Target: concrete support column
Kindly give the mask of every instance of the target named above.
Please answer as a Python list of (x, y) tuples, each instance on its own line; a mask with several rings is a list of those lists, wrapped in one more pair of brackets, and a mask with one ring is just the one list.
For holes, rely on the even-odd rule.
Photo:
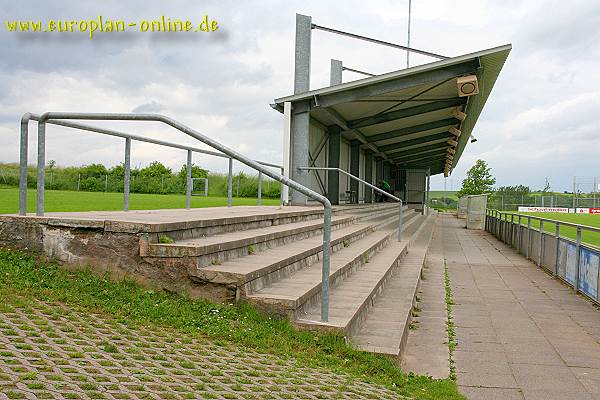
[[(290, 155), (291, 153), (290, 178), (303, 186), (308, 186), (308, 172), (299, 170), (298, 167), (307, 167), (309, 164), (309, 142), (310, 106), (309, 101), (295, 104), (292, 112), (291, 125)], [(296, 14), (295, 66), (294, 83), (294, 94), (306, 92), (310, 90), (310, 65), (312, 21), (310, 16)], [(296, 191), (292, 191), (291, 202), (292, 205), (306, 205), (307, 199), (305, 195)]]
[[(371, 150), (366, 150), (365, 155), (365, 175), (364, 180), (367, 182), (372, 184), (372, 176), (373, 158), (373, 154)], [(365, 203), (369, 203), (373, 201), (373, 191), (370, 187), (365, 187), (365, 192), (364, 199)]]
[[(309, 171), (301, 170), (298, 167), (305, 167), (309, 166), (309, 144), (310, 106), (308, 101), (301, 103), (297, 103), (292, 111), (291, 148), (291, 166), (290, 171), (291, 179), (307, 188), (309, 184)], [(306, 205), (307, 199), (305, 195), (292, 189), (291, 204), (301, 206)]]
[(383, 159), (377, 158), (375, 163), (376, 173), (376, 184), (383, 179)]
[[(360, 165), (359, 161), (360, 153), (360, 142), (356, 140), (351, 143), (350, 166), (350, 174), (351, 174), (357, 177), (359, 176)], [(350, 179), (350, 189), (353, 193), (354, 198), (352, 199), (354, 203), (358, 203), (358, 182), (354, 179)]]
[(342, 84), (343, 78), (342, 80), (342, 76), (343, 68), (342, 61), (333, 59), (331, 59), (330, 74), (330, 86), (338, 85)]
[[(341, 134), (341, 128), (336, 125), (327, 128), (328, 130), (327, 134), (329, 135), (328, 142), (328, 167), (333, 168), (340, 168), (340, 156)], [(328, 171), (327, 188), (327, 196), (330, 202), (335, 205), (339, 204), (339, 172), (335, 171)]]

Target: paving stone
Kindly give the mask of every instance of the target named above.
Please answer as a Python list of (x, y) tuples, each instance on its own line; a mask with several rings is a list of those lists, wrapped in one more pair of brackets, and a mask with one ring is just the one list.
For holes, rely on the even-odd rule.
[(349, 376), (324, 369), (303, 366), (291, 359), (260, 353), (223, 340), (214, 341), (162, 327), (142, 326), (130, 326), (105, 315), (78, 311), (64, 305), (12, 298), (0, 314), (0, 399), (13, 398), (154, 399), (191, 399), (214, 398), (243, 399), (326, 398), (395, 399), (403, 397), (381, 386), (361, 382)]

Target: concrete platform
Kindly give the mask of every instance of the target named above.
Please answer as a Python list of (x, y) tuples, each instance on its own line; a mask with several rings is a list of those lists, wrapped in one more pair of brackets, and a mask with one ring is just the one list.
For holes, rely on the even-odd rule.
[(453, 317), (458, 345), (453, 355), (459, 387), (469, 399), (515, 399), (536, 400), (559, 399), (600, 399), (600, 311), (588, 301), (486, 232), (462, 229), (463, 222), (448, 214), (438, 219), (434, 240), (443, 250), (454, 298)]

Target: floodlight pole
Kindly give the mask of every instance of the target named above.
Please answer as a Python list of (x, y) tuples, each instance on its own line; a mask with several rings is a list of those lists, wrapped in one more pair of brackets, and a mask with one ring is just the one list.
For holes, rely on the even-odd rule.
[[(409, 0), (408, 7), (408, 22), (407, 43), (407, 47), (410, 48), (410, 44), (411, 24), (411, 8), (412, 2), (413, 1)], [(407, 51), (406, 58), (406, 67), (409, 68), (410, 63), (409, 58), (410, 60), (410, 51)]]

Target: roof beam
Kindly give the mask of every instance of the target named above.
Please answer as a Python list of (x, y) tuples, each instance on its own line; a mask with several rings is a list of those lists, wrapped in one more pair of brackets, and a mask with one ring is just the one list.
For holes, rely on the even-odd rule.
[(399, 158), (393, 158), (392, 160), (397, 162), (400, 163), (426, 158), (435, 157), (446, 157), (447, 155), (445, 148), (441, 150), (436, 151), (438, 152), (419, 154), (414, 154), (410, 156), (406, 156)]
[(418, 161), (422, 161), (420, 162), (426, 163), (433, 162), (430, 160), (438, 160), (443, 161), (444, 159), (444, 154), (441, 155), (437, 154), (439, 155), (435, 155), (405, 160), (399, 160), (395, 162), (400, 165), (405, 165), (417, 162)]
[(449, 146), (445, 143), (440, 144), (435, 144), (415, 149), (416, 150), (410, 150), (402, 152), (393, 153), (390, 157), (391, 159), (400, 158), (404, 156), (411, 155), (417, 155), (446, 150)]
[(369, 85), (359, 86), (351, 89), (341, 90), (326, 94), (317, 95), (319, 103), (321, 107), (330, 107), (338, 104), (351, 102), (402, 90), (424, 85), (436, 83), (468, 74), (474, 74), (479, 66), (478, 59), (473, 59), (463, 62), (437, 69), (415, 73), (406, 76), (402, 76), (391, 79), (373, 83)]
[(344, 130), (352, 132), (357, 138), (360, 142), (364, 144), (379, 156), (387, 160), (387, 156), (373, 143), (369, 143), (364, 134), (357, 129), (350, 129), (347, 122), (338, 112), (333, 109), (329, 109), (325, 108), (324, 111), (332, 118), (334, 122)]
[(454, 125), (461, 121), (454, 118), (448, 118), (444, 119), (407, 127), (367, 137), (368, 142), (371, 143), (391, 139), (397, 138), (399, 136), (422, 132), (435, 129)]
[(447, 140), (453, 136), (447, 132), (444, 132), (433, 135), (430, 135), (414, 139), (399, 142), (388, 145), (383, 146), (379, 146), (380, 151), (386, 152), (393, 151), (402, 151), (402, 147), (407, 147), (415, 144), (419, 144), (441, 140), (445, 142)]
[(458, 98), (433, 102), (389, 112), (385, 113), (357, 119), (348, 122), (348, 125), (352, 128), (357, 128), (374, 125), (390, 121), (396, 120), (430, 112), (441, 110), (466, 104), (466, 97)]

